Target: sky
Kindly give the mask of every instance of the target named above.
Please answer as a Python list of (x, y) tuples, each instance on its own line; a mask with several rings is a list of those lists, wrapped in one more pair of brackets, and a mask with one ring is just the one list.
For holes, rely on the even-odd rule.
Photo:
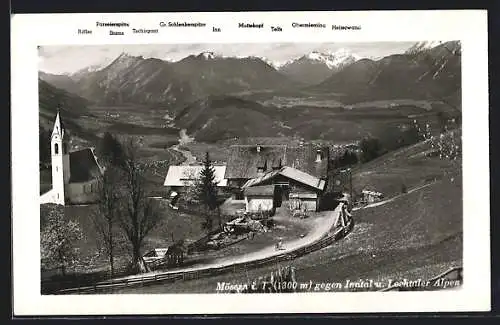
[(339, 50), (346, 50), (361, 57), (372, 58), (378, 58), (389, 55), (403, 52), (414, 44), (414, 42), (369, 42), (365, 43), (271, 43), (249, 44), (180, 44), (114, 45), (57, 46), (39, 46), (39, 69), (44, 72), (57, 74), (72, 73), (84, 68), (95, 65), (105, 65), (124, 52), (130, 55), (159, 58), (165, 60), (177, 61), (192, 54), (196, 55), (205, 51), (209, 51), (226, 56), (255, 56), (264, 57), (273, 62), (285, 62), (313, 51), (328, 52), (335, 52)]

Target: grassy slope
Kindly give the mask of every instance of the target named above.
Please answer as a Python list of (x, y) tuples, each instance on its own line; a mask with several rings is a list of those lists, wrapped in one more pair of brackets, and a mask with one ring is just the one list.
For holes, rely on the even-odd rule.
[(353, 168), (353, 188), (355, 193), (358, 193), (365, 188), (375, 190), (383, 193), (387, 198), (401, 193), (403, 183), (409, 189), (446, 177), (450, 178), (461, 173), (461, 159), (453, 160), (440, 159), (439, 157), (425, 157), (422, 153), (431, 149), (430, 142), (423, 142), (391, 152), (369, 162)]

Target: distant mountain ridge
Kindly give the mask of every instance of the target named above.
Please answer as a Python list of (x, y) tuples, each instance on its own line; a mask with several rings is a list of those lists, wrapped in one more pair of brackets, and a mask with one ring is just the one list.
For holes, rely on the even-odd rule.
[(295, 86), (294, 82), (257, 57), (236, 58), (230, 57), (221, 57), (211, 52), (203, 52), (197, 55), (191, 55), (177, 62), (170, 62), (153, 58), (145, 58), (141, 56), (133, 56), (123, 53), (107, 66), (101, 69), (87, 71), (83, 70), (72, 76), (40, 74), (42, 79), (62, 89), (79, 95), (91, 101), (106, 104), (120, 104), (127, 103), (172, 105), (176, 106), (209, 96), (242, 91), (276, 89)]
[(334, 73), (339, 71), (345, 67), (361, 59), (361, 57), (344, 49), (341, 49), (335, 52), (325, 53), (315, 51), (311, 52), (296, 59), (289, 61), (278, 68), (279, 71), (292, 79), (303, 82), (307, 84), (316, 84), (321, 82), (330, 76)]
[(334, 74), (319, 84), (310, 87), (311, 90), (330, 93), (331, 92), (343, 94), (341, 101), (346, 104), (366, 101), (396, 99), (409, 99), (448, 100), (458, 106), (460, 102), (461, 76), (461, 47), (458, 41), (440, 43), (435, 47), (416, 44), (403, 54), (390, 55), (378, 60), (362, 59), (357, 61)]

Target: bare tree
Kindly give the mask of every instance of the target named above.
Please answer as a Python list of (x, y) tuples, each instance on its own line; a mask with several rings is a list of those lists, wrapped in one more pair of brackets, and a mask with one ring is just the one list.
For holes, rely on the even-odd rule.
[(185, 202), (190, 205), (195, 206), (199, 205), (198, 194), (197, 189), (200, 182), (200, 176), (193, 170), (183, 172), (183, 177), (186, 181), (183, 181), (184, 187), (184, 191), (182, 195)]
[(133, 266), (135, 270), (141, 272), (148, 271), (147, 266), (142, 257), (140, 252), (145, 238), (150, 232), (160, 221), (160, 216), (153, 200), (147, 198), (145, 194), (145, 182), (144, 173), (145, 165), (140, 162), (138, 155), (138, 146), (133, 138), (128, 138), (123, 146), (125, 157), (121, 171), (121, 181), (116, 189), (118, 193), (120, 203), (117, 212), (117, 217), (118, 223), (130, 244)]
[(110, 268), (111, 275), (114, 275), (114, 262), (117, 240), (115, 227), (117, 220), (117, 210), (119, 206), (119, 196), (115, 189), (115, 185), (118, 181), (119, 174), (116, 169), (116, 167), (109, 165), (99, 179), (98, 204), (98, 209), (91, 216), (98, 238), (104, 247), (104, 251), (108, 259)]

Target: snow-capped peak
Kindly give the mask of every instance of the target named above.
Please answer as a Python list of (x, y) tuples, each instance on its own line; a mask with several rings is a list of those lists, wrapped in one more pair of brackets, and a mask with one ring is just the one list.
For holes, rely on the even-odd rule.
[(94, 72), (104, 69), (105, 67), (109, 65), (112, 60), (113, 59), (107, 59), (105, 60), (104, 60), (100, 63), (91, 65), (78, 70), (78, 71), (70, 73), (67, 73), (65, 74), (71, 77), (76, 76), (83, 74)]
[(272, 67), (276, 69), (278, 69), (284, 65), (292, 61), (293, 60), (275, 61), (274, 61), (266, 57), (260, 56), (254, 58), (257, 58), (261, 60)]
[(423, 51), (428, 50), (437, 46), (444, 43), (443, 41), (419, 41), (421, 42), (417, 42), (410, 47), (406, 52), (407, 53), (409, 53), (417, 51)]
[(201, 53), (200, 52), (199, 57), (201, 57), (207, 60), (211, 59), (215, 59), (217, 56), (214, 52), (206, 51)]
[(294, 60), (286, 60), (282, 61), (273, 61), (267, 62), (276, 69), (278, 69), (287, 64), (293, 61)]
[(303, 57), (311, 60), (321, 62), (327, 65), (329, 69), (333, 69), (338, 67), (342, 65), (349, 64), (361, 59), (361, 57), (357, 55), (352, 53), (348, 50), (343, 48), (333, 52), (329, 52), (325, 53), (317, 51), (314, 51), (307, 54)]
[(108, 65), (109, 64), (109, 60), (105, 62), (104, 63), (91, 65), (86, 68), (86, 71), (89, 72), (93, 72), (98, 71), (102, 69)]

